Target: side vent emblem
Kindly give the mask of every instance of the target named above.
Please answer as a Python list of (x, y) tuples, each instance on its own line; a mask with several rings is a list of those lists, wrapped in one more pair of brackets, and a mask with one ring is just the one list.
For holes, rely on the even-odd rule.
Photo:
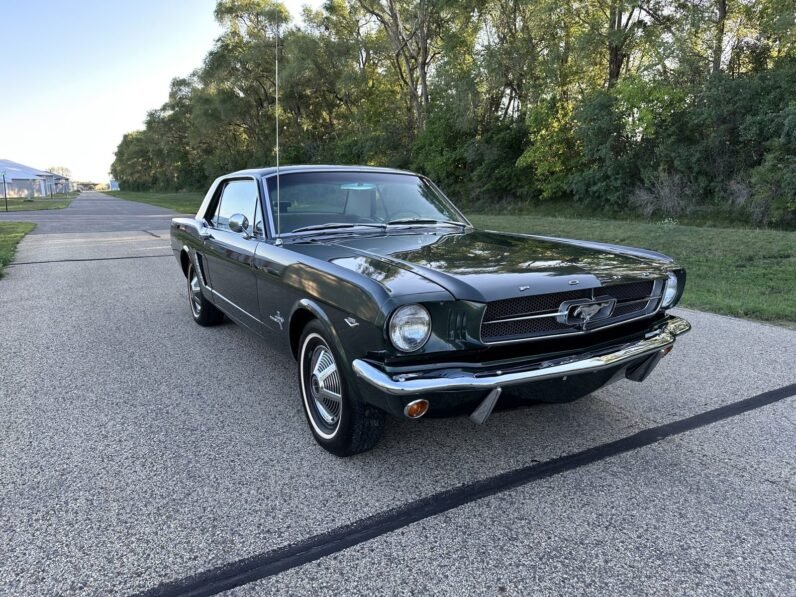
[(280, 330), (283, 330), (283, 326), (285, 319), (281, 315), (280, 311), (276, 311), (278, 312), (274, 315), (270, 315), (269, 318), (270, 319), (279, 325)]

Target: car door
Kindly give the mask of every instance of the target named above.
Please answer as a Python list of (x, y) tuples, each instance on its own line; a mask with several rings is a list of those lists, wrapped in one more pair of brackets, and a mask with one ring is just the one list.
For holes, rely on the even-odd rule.
[[(258, 185), (253, 178), (225, 180), (220, 187), (215, 209), (209, 220), (209, 230), (204, 242), (204, 252), (208, 265), (209, 278), (216, 303), (230, 316), (258, 332), (262, 332), (257, 293), (257, 284), (253, 267), (253, 261), (257, 246), (261, 242), (263, 232)], [(236, 232), (229, 228), (229, 219), (238, 214), (245, 216), (246, 225), (242, 231)]]

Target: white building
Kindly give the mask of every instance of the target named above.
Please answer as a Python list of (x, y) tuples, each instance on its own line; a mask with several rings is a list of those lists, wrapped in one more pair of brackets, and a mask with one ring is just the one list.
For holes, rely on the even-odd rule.
[(68, 192), (72, 189), (70, 180), (63, 176), (46, 171), (39, 170), (10, 160), (0, 159), (0, 186), (5, 181), (5, 189), (0, 187), (0, 193), (5, 191), (9, 197), (45, 197), (55, 193), (63, 193)]

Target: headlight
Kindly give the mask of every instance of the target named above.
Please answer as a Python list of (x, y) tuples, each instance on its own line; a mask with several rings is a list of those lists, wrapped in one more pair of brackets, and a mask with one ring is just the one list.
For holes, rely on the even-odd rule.
[(397, 349), (406, 352), (412, 352), (421, 348), (427, 341), (431, 332), (431, 319), (427, 310), (422, 305), (406, 305), (397, 309), (391, 317), (389, 325), (389, 336), (392, 343)]
[(672, 272), (670, 272), (667, 279), (664, 290), (663, 299), (661, 305), (664, 308), (671, 307), (674, 303), (678, 293), (678, 286), (679, 284), (677, 276)]

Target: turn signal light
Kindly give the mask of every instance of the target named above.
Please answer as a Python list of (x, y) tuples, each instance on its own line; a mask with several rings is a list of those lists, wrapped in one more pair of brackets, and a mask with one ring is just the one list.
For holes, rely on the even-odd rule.
[(404, 410), (404, 413), (408, 418), (415, 419), (422, 417), (428, 410), (429, 406), (429, 402), (424, 399), (420, 399), (414, 401), (407, 404)]
[(665, 347), (662, 351), (662, 357), (664, 357), (668, 355), (672, 350), (673, 349), (673, 345), (672, 345)]

